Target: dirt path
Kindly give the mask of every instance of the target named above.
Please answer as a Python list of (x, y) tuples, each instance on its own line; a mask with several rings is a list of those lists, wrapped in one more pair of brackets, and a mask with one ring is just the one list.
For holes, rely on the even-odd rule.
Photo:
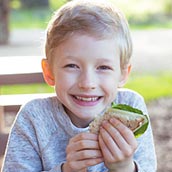
[(167, 98), (165, 99), (163, 98), (148, 104), (148, 109), (152, 124), (153, 131), (154, 135), (155, 146), (157, 155), (158, 165), (158, 171), (156, 172), (172, 172), (172, 132), (171, 134), (172, 128), (172, 98)]

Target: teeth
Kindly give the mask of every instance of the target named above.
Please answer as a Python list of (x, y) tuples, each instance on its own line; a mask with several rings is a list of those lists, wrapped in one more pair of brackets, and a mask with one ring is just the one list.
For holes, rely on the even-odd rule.
[(76, 96), (77, 99), (83, 101), (92, 102), (90, 101), (95, 101), (99, 98), (97, 97), (87, 97), (89, 98), (84, 97)]

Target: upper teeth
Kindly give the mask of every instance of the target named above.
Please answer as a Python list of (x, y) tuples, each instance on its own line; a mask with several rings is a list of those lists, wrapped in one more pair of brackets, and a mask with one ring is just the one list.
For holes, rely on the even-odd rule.
[(97, 97), (86, 97), (88, 98), (84, 97), (76, 96), (77, 99), (84, 101), (95, 101), (99, 98)]

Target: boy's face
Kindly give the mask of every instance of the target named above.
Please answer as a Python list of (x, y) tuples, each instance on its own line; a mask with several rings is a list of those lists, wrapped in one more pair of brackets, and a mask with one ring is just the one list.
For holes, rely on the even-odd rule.
[[(115, 98), (117, 93), (117, 88), (123, 85), (128, 76), (128, 72), (127, 70), (121, 73), (119, 52), (115, 44), (114, 40), (110, 39), (98, 40), (92, 37), (85, 35), (75, 35), (57, 47), (54, 51), (54, 58), (52, 74), (51, 79), (53, 78), (53, 84), (51, 82), (50, 85), (55, 84), (55, 89), (58, 98), (65, 107), (67, 113), (71, 119), (74, 124), (79, 127), (86, 127), (91, 120), (97, 115), (101, 113)], [(44, 77), (46, 77), (44, 72)]]

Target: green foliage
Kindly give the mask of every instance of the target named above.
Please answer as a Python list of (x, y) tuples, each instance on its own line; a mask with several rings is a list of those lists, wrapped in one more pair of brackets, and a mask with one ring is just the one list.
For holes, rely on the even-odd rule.
[(119, 0), (121, 1), (115, 0), (110, 0), (114, 3), (121, 9), (126, 16), (132, 29), (141, 29), (168, 28), (172, 28), (172, 19), (171, 21), (172, 15), (172, 0), (138, 0)]
[[(157, 0), (152, 0), (148, 1), (142, 0), (137, 1), (135, 0), (128, 0), (130, 1), (122, 0), (119, 1), (115, 0), (110, 0), (117, 5), (123, 11), (127, 18), (131, 27), (131, 28), (138, 29), (162, 28), (172, 28), (172, 19), (171, 21), (172, 14), (170, 13), (172, 6), (168, 4), (172, 1), (167, 0), (161, 1), (163, 0), (155, 1)], [(10, 26), (10, 28), (14, 29), (15, 28), (45, 28), (47, 23), (51, 16), (54, 11), (56, 10), (68, 1), (69, 0), (49, 0), (49, 8), (41, 8), (23, 9), (21, 4), (21, 0), (11, 0)]]
[(13, 9), (17, 9), (21, 8), (21, 2), (18, 0), (11, 0), (10, 3), (10, 7)]
[(172, 0), (165, 0), (164, 3), (164, 10), (165, 14), (170, 15), (172, 15)]
[(2, 86), (1, 89), (1, 94), (6, 94), (4, 95), (13, 94), (21, 94), (36, 93), (50, 93), (54, 92), (54, 88), (49, 86), (46, 84), (28, 84), (26, 85), (16, 85)]
[(153, 74), (149, 75), (145, 74), (132, 74), (130, 77), (128, 82), (125, 87), (132, 89), (138, 92), (144, 97), (146, 101), (149, 101), (160, 98), (161, 97), (172, 97), (172, 88), (171, 90), (172, 82), (171, 72), (172, 71), (168, 72)]
[(55, 10), (59, 8), (68, 1), (66, 0), (49, 0), (50, 5), (51, 9)]
[(32, 9), (28, 10), (24, 9), (11, 10), (10, 17), (10, 27), (11, 29), (18, 28), (28, 28), (26, 29), (33, 28), (41, 28), (45, 29), (49, 20), (50, 20), (52, 13), (53, 12), (49, 9), (45, 8), (41, 8), (37, 9)]
[(45, 29), (54, 11), (58, 9), (60, 7), (65, 3), (66, 3), (66, 0), (60, 0), (62, 1), (56, 0), (49, 0), (49, 2), (50, 8), (46, 7), (34, 8), (34, 7), (30, 9), (22, 8), (20, 0), (12, 0), (10, 4), (11, 5), (10, 18), (10, 29), (23, 28), (41, 28)]

